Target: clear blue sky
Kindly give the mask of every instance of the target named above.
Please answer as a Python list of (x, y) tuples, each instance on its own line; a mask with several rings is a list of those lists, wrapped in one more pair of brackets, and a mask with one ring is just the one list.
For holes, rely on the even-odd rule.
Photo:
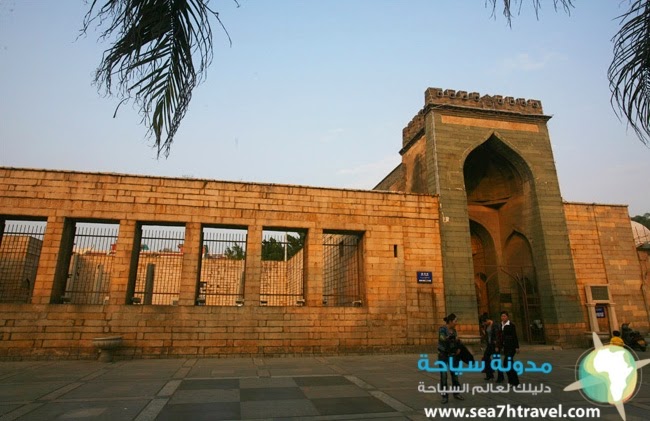
[(214, 58), (207, 81), (197, 88), (168, 159), (157, 159), (134, 107), (124, 105), (113, 119), (117, 99), (101, 97), (90, 81), (107, 44), (97, 42), (98, 31), (77, 39), (87, 7), (82, 0), (0, 0), (0, 166), (93, 171), (351, 188), (371, 188), (400, 162), (401, 130), (421, 108), (427, 86), (541, 100), (546, 114), (552, 115), (549, 126), (564, 201), (629, 204), (631, 215), (650, 212), (648, 181), (650, 151), (614, 116), (605, 72), (611, 59), (611, 39), (619, 27), (614, 18), (622, 12), (617, 1), (577, 1), (571, 15), (553, 11), (551, 0), (546, 0), (538, 22), (528, 0), (510, 29), (499, 13), (495, 21), (482, 0), (429, 1), (341, 0), (318, 1), (240, 0), (241, 8), (229, 0), (212, 1), (234, 41), (231, 48), (224, 33), (215, 25)]

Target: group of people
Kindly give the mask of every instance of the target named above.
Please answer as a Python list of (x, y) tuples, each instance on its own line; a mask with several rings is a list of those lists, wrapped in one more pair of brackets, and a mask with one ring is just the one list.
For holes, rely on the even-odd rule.
[[(515, 354), (519, 352), (519, 344), (515, 326), (510, 319), (507, 311), (501, 311), (501, 324), (496, 323), (485, 314), (480, 317), (480, 322), (486, 346), (483, 357), (485, 364), (485, 381), (494, 380), (494, 371), (490, 363), (496, 354), (500, 358), (514, 360)], [(439, 328), (438, 353), (438, 359), (445, 362), (452, 358), (459, 358), (463, 347), (457, 336), (456, 327), (458, 323), (458, 317), (452, 313), (444, 318), (445, 324)], [(440, 380), (443, 405), (447, 403), (449, 398), (447, 392), (447, 371), (442, 371)], [(512, 369), (506, 373), (509, 384), (515, 386), (520, 385), (517, 373)], [(453, 371), (449, 371), (453, 387), (460, 391), (460, 384), (457, 376)], [(504, 382), (504, 375), (503, 371), (497, 371), (496, 383)], [(454, 393), (454, 399), (464, 400), (463, 396), (459, 393)]]

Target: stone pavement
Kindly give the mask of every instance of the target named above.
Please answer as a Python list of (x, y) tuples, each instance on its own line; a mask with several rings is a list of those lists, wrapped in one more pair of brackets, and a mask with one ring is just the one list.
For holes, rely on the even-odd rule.
[[(437, 393), (423, 393), (421, 387), (437, 386), (439, 375), (418, 370), (419, 354), (309, 357), (134, 360), (101, 363), (96, 361), (38, 361), (0, 362), (0, 420), (180, 420), (186, 421), (205, 420), (426, 420), (425, 408), (495, 408), (507, 404), (528, 408), (550, 408), (562, 404), (565, 411), (571, 408), (596, 408), (594, 404), (587, 402), (578, 391), (564, 393), (563, 388), (575, 380), (575, 363), (584, 350), (553, 350), (548, 347), (527, 347), (517, 357), (520, 361), (550, 362), (553, 368), (551, 373), (523, 373), (521, 382), (535, 386), (548, 385), (551, 393), (487, 393), (471, 388), (486, 384), (481, 373), (463, 373), (461, 383), (469, 385), (465, 401), (451, 400), (443, 406)], [(642, 369), (642, 382), (638, 394), (624, 405), (628, 420), (650, 420), (650, 365)], [(601, 420), (620, 420), (617, 410), (610, 406), (601, 406)], [(517, 415), (509, 417), (502, 415), (503, 419), (528, 419)], [(641, 359), (650, 358), (650, 352), (638, 354)], [(450, 420), (462, 418), (443, 417)], [(548, 417), (536, 419), (559, 419)]]

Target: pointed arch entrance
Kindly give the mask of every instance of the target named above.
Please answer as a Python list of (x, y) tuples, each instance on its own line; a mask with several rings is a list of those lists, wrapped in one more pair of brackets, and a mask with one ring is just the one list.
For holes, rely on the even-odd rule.
[(498, 283), (488, 281), (492, 273), (497, 266), (496, 253), (492, 237), (485, 227), (474, 221), (470, 220), (470, 231), (472, 252), (474, 281), (476, 292), (478, 314), (486, 313), (493, 315), (499, 313), (499, 298)]
[(544, 335), (539, 292), (532, 249), (525, 230), (517, 228), (528, 225), (532, 211), (532, 179), (530, 171), (524, 159), (494, 135), (467, 155), (463, 169), (469, 218), (478, 314), (486, 312), (495, 319), (501, 310), (508, 311), (518, 327), (522, 340), (534, 343), (544, 343)]

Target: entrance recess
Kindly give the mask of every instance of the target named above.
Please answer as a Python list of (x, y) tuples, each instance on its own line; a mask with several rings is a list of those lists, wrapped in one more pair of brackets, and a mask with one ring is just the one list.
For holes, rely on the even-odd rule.
[(544, 343), (545, 339), (540, 296), (531, 243), (529, 239), (535, 225), (532, 175), (528, 167), (519, 155), (493, 134), (489, 139), (468, 154), (463, 169), (468, 210), (478, 314), (487, 313), (496, 320), (502, 310), (508, 311), (519, 331), (522, 340), (532, 343)]

